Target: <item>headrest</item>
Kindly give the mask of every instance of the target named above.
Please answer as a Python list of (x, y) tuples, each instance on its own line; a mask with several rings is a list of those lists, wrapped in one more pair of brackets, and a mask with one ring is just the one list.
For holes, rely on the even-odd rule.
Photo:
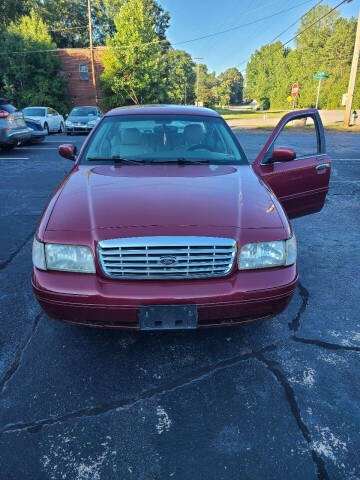
[(122, 144), (127, 145), (136, 145), (140, 143), (141, 136), (140, 131), (136, 128), (125, 128), (122, 132)]
[(200, 143), (201, 140), (203, 136), (203, 130), (200, 124), (191, 124), (187, 125), (184, 129), (184, 135), (186, 140), (193, 143)]

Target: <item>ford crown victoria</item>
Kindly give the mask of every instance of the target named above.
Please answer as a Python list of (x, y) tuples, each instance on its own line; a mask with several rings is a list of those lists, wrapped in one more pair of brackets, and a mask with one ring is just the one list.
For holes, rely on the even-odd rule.
[[(53, 195), (39, 223), (33, 245), (33, 289), (42, 308), (50, 317), (72, 323), (100, 327), (149, 330), (196, 328), (239, 324), (272, 317), (283, 311), (290, 302), (297, 284), (296, 241), (289, 219), (321, 211), (328, 191), (331, 165), (325, 149), (324, 131), (318, 112), (313, 110), (291, 112), (283, 117), (251, 166), (236, 137), (222, 118), (211, 109), (179, 106), (141, 106), (115, 109), (106, 114), (95, 127), (78, 154), (73, 144), (59, 146), (59, 154), (74, 161), (74, 166)], [(297, 130), (288, 124), (304, 122), (314, 145), (310, 150), (305, 145), (295, 151), (287, 146), (278, 146), (289, 130), (294, 137)]]

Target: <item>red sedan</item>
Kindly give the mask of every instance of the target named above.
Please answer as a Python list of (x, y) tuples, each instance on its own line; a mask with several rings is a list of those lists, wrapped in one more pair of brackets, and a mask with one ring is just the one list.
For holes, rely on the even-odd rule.
[[(205, 108), (174, 106), (144, 106), (115, 109), (106, 114), (88, 137), (78, 155), (73, 145), (60, 145), (58, 153), (76, 163), (54, 194), (43, 214), (34, 239), (32, 284), (37, 300), (50, 317), (68, 322), (90, 326), (146, 330), (181, 329), (239, 324), (273, 316), (283, 311), (289, 303), (297, 284), (296, 240), (288, 219), (322, 210), (328, 190), (331, 164), (325, 150), (324, 132), (318, 112), (313, 110), (291, 112), (282, 118), (251, 166), (239, 142), (225, 122), (216, 112)], [(279, 141), (295, 139), (297, 128), (288, 125), (306, 122), (306, 141), (296, 150), (279, 146)]]

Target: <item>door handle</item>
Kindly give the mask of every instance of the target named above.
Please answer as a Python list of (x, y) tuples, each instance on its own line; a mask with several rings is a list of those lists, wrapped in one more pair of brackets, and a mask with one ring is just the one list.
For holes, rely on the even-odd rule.
[(326, 169), (330, 167), (330, 163), (322, 163), (324, 164), (320, 164), (316, 166), (316, 170), (322, 170)]

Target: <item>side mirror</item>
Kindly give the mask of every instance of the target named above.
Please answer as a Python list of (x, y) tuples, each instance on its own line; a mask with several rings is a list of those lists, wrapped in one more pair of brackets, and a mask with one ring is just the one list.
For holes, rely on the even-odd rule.
[(62, 144), (64, 145), (60, 145), (58, 149), (59, 154), (63, 157), (70, 160), (75, 161), (76, 157), (75, 157), (77, 150), (76, 146), (72, 144)]
[(286, 162), (294, 160), (296, 157), (296, 153), (290, 148), (279, 147), (274, 150), (271, 157), (272, 162)]

